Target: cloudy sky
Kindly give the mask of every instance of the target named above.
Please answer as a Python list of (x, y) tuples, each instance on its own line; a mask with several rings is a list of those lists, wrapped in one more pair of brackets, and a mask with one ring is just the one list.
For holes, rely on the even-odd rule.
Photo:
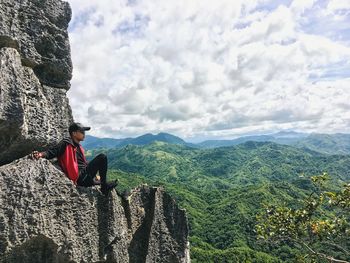
[(210, 138), (231, 138), (248, 134), (260, 134), (283, 130), (292, 130), (308, 132), (337, 132), (350, 133), (350, 0), (145, 0), (68, 0), (73, 10), (73, 16), (69, 28), (73, 65), (72, 87), (68, 93), (75, 120), (91, 125), (93, 129), (90, 134), (103, 137), (123, 138), (148, 133), (169, 132), (191, 141), (198, 141)]

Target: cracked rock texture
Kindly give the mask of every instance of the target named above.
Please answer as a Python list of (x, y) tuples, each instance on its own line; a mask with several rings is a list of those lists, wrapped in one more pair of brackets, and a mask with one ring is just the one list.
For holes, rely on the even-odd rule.
[(73, 120), (71, 110), (65, 90), (51, 87), (40, 84), (32, 69), (21, 65), (20, 56), (16, 49), (10, 48), (1, 48), (0, 51), (0, 148), (0, 164), (8, 163), (29, 153), (34, 149), (39, 149), (50, 145), (57, 142), (63, 135), (69, 125)]
[(33, 69), (35, 74), (42, 84), (55, 87), (59, 87), (68, 89), (70, 85), (69, 82), (72, 76), (72, 66), (67, 28), (71, 17), (71, 10), (68, 3), (58, 0), (0, 0), (0, 47), (8, 47), (15, 48), (20, 54), (22, 64)]
[(103, 196), (97, 188), (76, 188), (69, 179), (47, 160), (43, 159), (36, 161), (25, 157), (12, 163), (0, 167), (0, 253), (1, 257), (0, 262), (33, 262), (37, 263), (78, 262), (190, 262), (188, 243), (188, 228), (187, 219), (184, 211), (178, 208), (174, 200), (160, 188), (151, 188), (144, 186), (133, 190), (128, 200), (123, 200), (114, 192), (110, 193), (108, 197)]
[(0, 165), (7, 163), (24, 156), (29, 153), (35, 148), (39, 150), (57, 142), (63, 137), (69, 125), (73, 120), (71, 111), (66, 94), (72, 74), (72, 67), (67, 29), (71, 16), (71, 11), (67, 2), (52, 0), (0, 0)]

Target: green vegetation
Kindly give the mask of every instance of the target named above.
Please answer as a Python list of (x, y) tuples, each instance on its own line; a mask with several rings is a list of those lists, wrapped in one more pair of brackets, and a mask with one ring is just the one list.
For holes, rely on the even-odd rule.
[(315, 186), (310, 195), (304, 199), (299, 208), (293, 208), (284, 205), (280, 206), (272, 205), (267, 206), (266, 210), (257, 216), (258, 222), (256, 226), (258, 237), (271, 243), (275, 242), (279, 243), (285, 241), (292, 243), (301, 247), (307, 252), (303, 258), (305, 262), (350, 262), (350, 252), (348, 249), (350, 246), (350, 240), (349, 236), (350, 230), (350, 184), (344, 185), (342, 190), (336, 192), (323, 190), (328, 179), (328, 175), (325, 172), (323, 175), (310, 177)]
[(306, 148), (323, 153), (330, 154), (350, 154), (350, 134), (311, 134), (303, 139), (296, 142), (294, 145), (301, 148)]
[(350, 156), (344, 155), (327, 155), (269, 142), (248, 142), (236, 146), (211, 149), (197, 149), (185, 146), (157, 142), (144, 146), (129, 145), (122, 148), (90, 150), (88, 154), (90, 158), (100, 152), (105, 152), (109, 159), (109, 177), (116, 177), (121, 181), (118, 191), (129, 189), (143, 183), (157, 186), (162, 185), (177, 201), (181, 207), (187, 210), (190, 226), (191, 257), (194, 262), (302, 262), (305, 250), (287, 241), (277, 244), (259, 241), (255, 226), (257, 222), (256, 215), (263, 213), (268, 205), (296, 207), (300, 204), (300, 200), (307, 198), (314, 189), (314, 185), (310, 181), (308, 177), (326, 172), (332, 175), (328, 184), (330, 191), (337, 190), (342, 184), (350, 179)]

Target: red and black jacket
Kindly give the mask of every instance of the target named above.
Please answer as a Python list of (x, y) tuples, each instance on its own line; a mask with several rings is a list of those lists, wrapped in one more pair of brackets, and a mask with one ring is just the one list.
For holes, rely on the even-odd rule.
[(79, 171), (85, 169), (87, 165), (87, 162), (84, 153), (84, 149), (80, 144), (74, 143), (70, 137), (65, 138), (59, 143), (54, 147), (48, 150), (44, 154), (46, 159), (51, 159), (57, 157), (60, 166), (62, 170), (67, 176), (70, 179), (76, 184), (79, 176)]

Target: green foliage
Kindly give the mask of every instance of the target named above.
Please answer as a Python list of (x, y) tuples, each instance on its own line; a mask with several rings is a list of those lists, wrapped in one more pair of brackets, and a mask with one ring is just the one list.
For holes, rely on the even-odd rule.
[(197, 263), (211, 262), (224, 263), (235, 263), (239, 262), (260, 263), (273, 263), (282, 262), (282, 261), (274, 257), (262, 252), (258, 252), (253, 250), (248, 247), (240, 247), (230, 248), (222, 250), (216, 249), (206, 249), (195, 247), (191, 251), (191, 258), (194, 259), (190, 262)]
[(337, 192), (323, 191), (330, 177), (325, 173), (319, 176), (312, 176), (311, 180), (315, 186), (315, 190), (302, 202), (300, 208), (296, 209), (289, 207), (285, 205), (281, 206), (269, 205), (264, 212), (257, 216), (257, 221), (259, 222), (256, 226), (256, 231), (259, 238), (272, 242), (288, 241), (302, 246), (313, 258), (324, 259), (336, 261), (336, 257), (340, 258), (341, 262), (347, 262), (350, 258), (350, 253), (347, 249), (350, 244), (350, 213), (349, 209), (350, 195), (350, 184), (345, 185), (342, 190)]
[(310, 135), (296, 142), (295, 145), (297, 147), (301, 147), (306, 148), (323, 153), (330, 154), (350, 154), (350, 134), (310, 134)]

